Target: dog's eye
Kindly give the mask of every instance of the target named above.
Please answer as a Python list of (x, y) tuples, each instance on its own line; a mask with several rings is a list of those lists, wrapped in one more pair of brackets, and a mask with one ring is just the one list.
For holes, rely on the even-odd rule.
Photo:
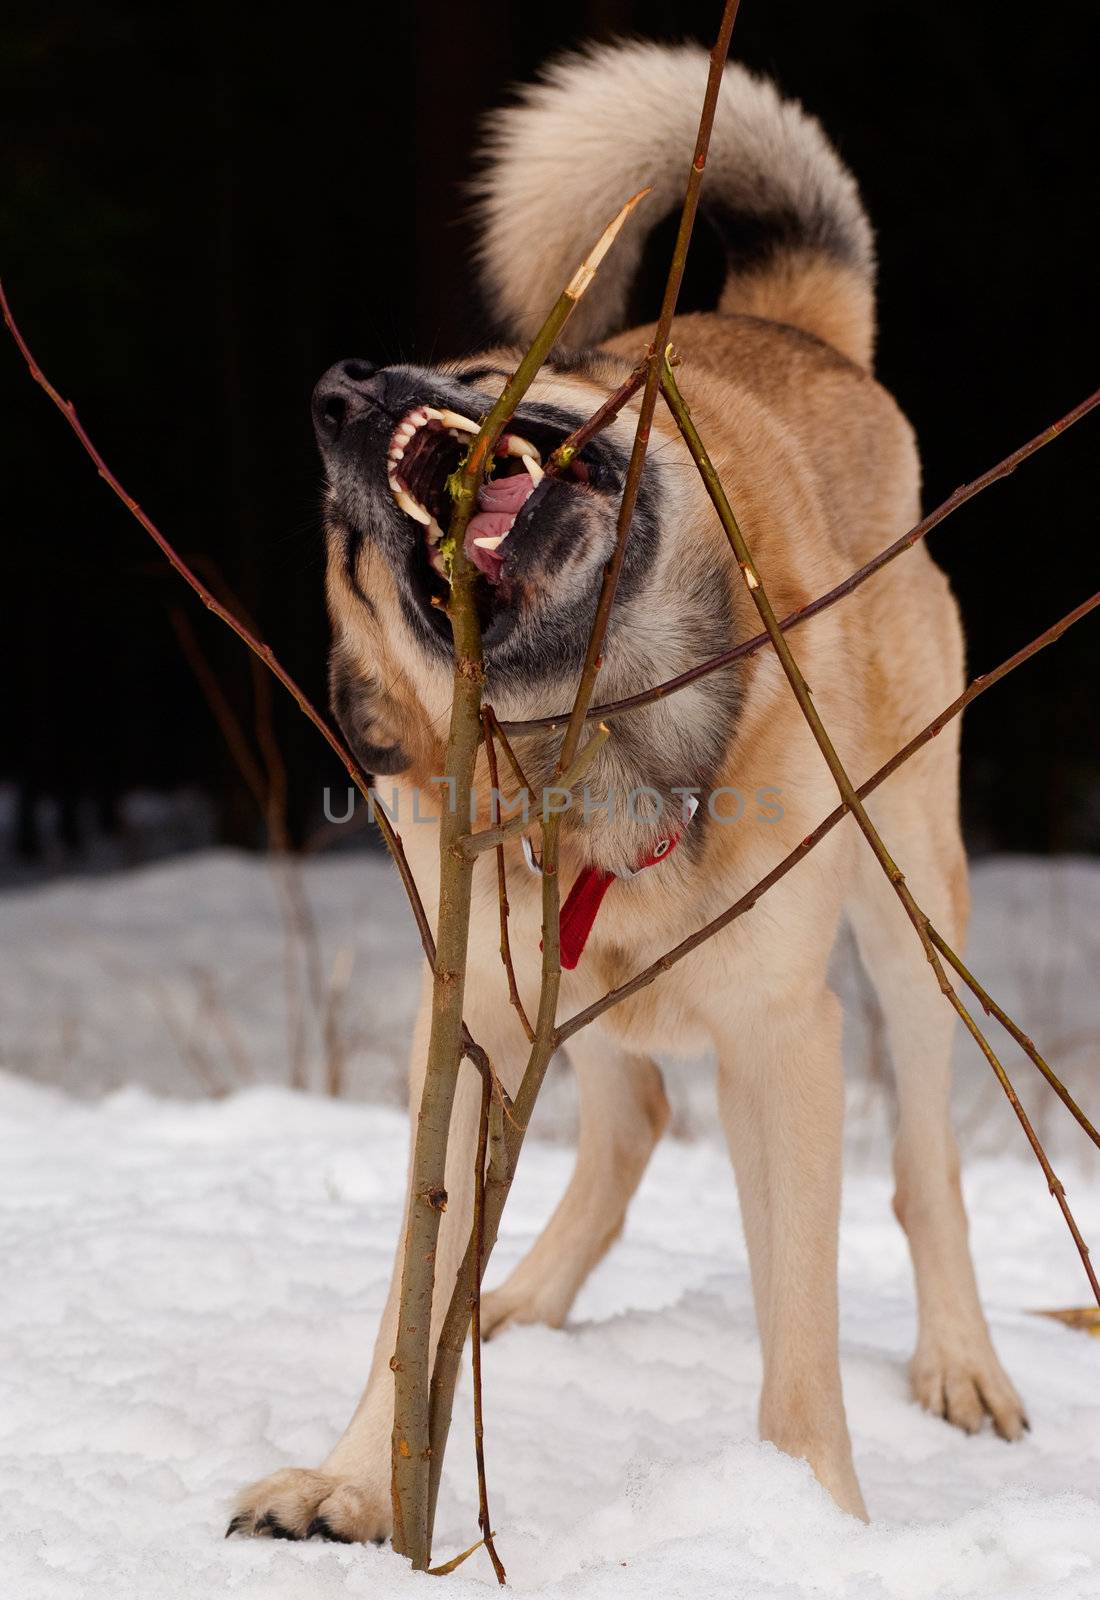
[(511, 375), (501, 370), (489, 367), (471, 369), (461, 372), (456, 375), (463, 383), (475, 384), (491, 377), (506, 381)]

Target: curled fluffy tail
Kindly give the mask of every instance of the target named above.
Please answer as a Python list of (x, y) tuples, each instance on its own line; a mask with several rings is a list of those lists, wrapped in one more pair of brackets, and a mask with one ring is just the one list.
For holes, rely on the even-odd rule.
[[(703, 50), (639, 42), (595, 48), (557, 60), (511, 105), (490, 117), (479, 196), (482, 225), (481, 264), (496, 314), (511, 336), (529, 337), (611, 216), (631, 193), (649, 183), (655, 191), (627, 226), (567, 328), (573, 344), (591, 344), (620, 328), (647, 231), (680, 206), (709, 66)], [(728, 266), (720, 310), (746, 312), (791, 324), (823, 338), (861, 365), (870, 366), (874, 329), (874, 239), (854, 181), (817, 123), (795, 102), (782, 99), (772, 83), (732, 64), (725, 68), (702, 193), (702, 208), (726, 246)]]

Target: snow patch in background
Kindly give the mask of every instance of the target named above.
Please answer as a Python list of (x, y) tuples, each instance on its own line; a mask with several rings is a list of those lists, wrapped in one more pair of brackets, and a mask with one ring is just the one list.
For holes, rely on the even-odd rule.
[[(0, 1062), (10, 1070), (87, 1095), (135, 1082), (165, 1094), (197, 1096), (262, 1082), (289, 1084), (296, 1016), (304, 1027), (305, 1083), (320, 1090), (326, 1085), (323, 1040), (308, 997), (303, 948), (298, 944), (299, 1005), (287, 1004), (285, 885), (265, 858), (219, 849), (139, 870), (0, 894)], [(1100, 865), (1087, 859), (1006, 857), (981, 861), (972, 868), (973, 915), (967, 960), (995, 998), (1031, 1033), (1073, 1091), (1087, 1106), (1100, 1075)], [(375, 1103), (404, 1104), (407, 1048), (419, 994), (421, 955), (403, 890), (387, 859), (366, 853), (304, 860), (300, 882), (315, 930), (318, 968), (326, 994), (336, 974), (345, 985), (336, 1022), (348, 1096)], [(846, 935), (835, 953), (834, 977), (845, 1007), (845, 1052), (856, 1138), (852, 1158), (867, 1161), (884, 1152), (892, 1112), (888, 1060), (875, 1004)], [(960, 1027), (957, 1031), (957, 1109), (963, 1153), (999, 1151), (1022, 1136), (981, 1054)], [(1052, 1154), (1082, 1155), (1077, 1132), (1017, 1048), (1003, 1035), (1003, 1059)], [(677, 1134), (714, 1134), (713, 1074), (708, 1063), (678, 1063), (666, 1075)], [(572, 1136), (575, 1112), (571, 1078), (552, 1073), (537, 1115), (542, 1136)]]

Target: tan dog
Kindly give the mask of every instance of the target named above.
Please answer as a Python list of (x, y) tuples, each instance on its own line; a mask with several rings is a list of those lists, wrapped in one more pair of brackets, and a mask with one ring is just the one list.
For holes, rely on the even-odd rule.
[[(912, 1383), (919, 1403), (969, 1432), (988, 1414), (1006, 1439), (1026, 1426), (1020, 1401), (994, 1355), (976, 1292), (948, 1106), (953, 1017), (880, 870), (849, 820), (746, 916), (568, 1044), (582, 1102), (579, 1155), (571, 1186), (531, 1254), (485, 1302), (484, 1325), (564, 1320), (582, 1283), (613, 1241), (669, 1113), (652, 1053), (718, 1052), (720, 1109), (741, 1197), (764, 1360), (761, 1435), (807, 1461), (844, 1510), (865, 1516), (846, 1425), (838, 1361), (836, 1258), (842, 1150), (841, 1012), (825, 974), (841, 915), (849, 917), (888, 1023), (899, 1101), (896, 1210), (911, 1243), (920, 1319)], [(703, 208), (728, 249), (729, 272), (719, 311), (676, 322), (683, 386), (780, 616), (829, 588), (917, 519), (919, 467), (910, 427), (871, 375), (874, 251), (854, 183), (812, 119), (741, 69), (726, 69)], [(437, 832), (412, 817), (438, 815), (450, 694), (450, 640), (435, 552), (447, 474), (517, 358), (508, 348), (437, 370), (341, 362), (317, 387), (314, 416), (327, 471), (333, 706), (362, 762), (396, 790), (409, 857), (428, 906), (438, 895)], [(629, 870), (679, 829), (686, 788), (702, 803), (667, 859), (611, 885), (562, 994), (562, 1018), (635, 973), (738, 897), (835, 806), (836, 792), (772, 652), (767, 649), (669, 699), (612, 719), (613, 733), (562, 833), (562, 886), (586, 869)], [(486, 277), (502, 322), (518, 341), (528, 337), (622, 198), (649, 182), (651, 223), (677, 206), (707, 69), (701, 51), (638, 44), (567, 59), (493, 125), (484, 197)], [(630, 409), (584, 452), (569, 478), (539, 482), (539, 461), (622, 381), (650, 334), (638, 329), (597, 346), (558, 352), (518, 411), (466, 543), (479, 568), (489, 698), (505, 720), (547, 715), (571, 704), (613, 527), (636, 415)], [(791, 636), (794, 650), (850, 774), (861, 782), (960, 690), (960, 626), (947, 583), (921, 546)], [(669, 418), (660, 408), (598, 687), (603, 702), (646, 689), (759, 629), (706, 493)], [(390, 1530), (390, 1444), (398, 1277), (395, 1273), (366, 1392), (346, 1432), (319, 1471), (286, 1469), (243, 1493), (231, 1529), (292, 1537), (381, 1538)], [(955, 946), (965, 938), (968, 881), (957, 816), (957, 723), (877, 791), (869, 807), (925, 909)], [(528, 1054), (499, 963), (495, 864), (483, 855), (476, 870), (465, 1018), (513, 1092)], [(469, 1233), (479, 1080), (464, 1066), (453, 1117), (436, 1279), (437, 1324)], [(642, 242), (637, 220), (618, 245), (568, 331), (583, 346), (602, 338), (620, 317)], [(538, 988), (539, 896), (517, 846), (509, 851), (513, 942), (522, 997), (533, 1012)], [(520, 741), (520, 756), (534, 784), (553, 773), (557, 738), (543, 733)], [(418, 1104), (430, 1012), (426, 988), (412, 1050), (410, 1094)], [(487, 820), (487, 775), (480, 770), (480, 820)]]

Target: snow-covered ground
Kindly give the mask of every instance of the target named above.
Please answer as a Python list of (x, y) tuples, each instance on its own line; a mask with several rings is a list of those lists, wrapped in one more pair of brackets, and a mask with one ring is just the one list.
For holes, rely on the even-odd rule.
[[(363, 1379), (392, 1256), (405, 1147), (399, 1083), (414, 989), (412, 932), (387, 867), (371, 859), (318, 860), (305, 869), (324, 996), (333, 998), (350, 1103), (288, 1091), (288, 1039), (301, 1012), (310, 1083), (320, 1088), (326, 1064), (309, 1000), (288, 1009), (279, 896), (264, 863), (217, 853), (139, 872), (0, 896), (0, 1151), (0, 1594), (19, 1600), (194, 1600), (224, 1593), (265, 1600), (404, 1595), (423, 1583), (386, 1549), (222, 1540), (228, 1498), (242, 1483), (285, 1464), (316, 1464), (347, 1419)], [(903, 1373), (915, 1321), (905, 1248), (889, 1210), (888, 1091), (877, 1070), (876, 1026), (848, 954), (840, 952), (838, 977), (849, 1000), (850, 1151), (841, 1242), (842, 1335), (849, 1420), (873, 1525), (858, 1527), (835, 1510), (804, 1467), (753, 1441), (759, 1365), (744, 1249), (728, 1162), (710, 1129), (707, 1065), (669, 1071), (681, 1134), (659, 1150), (618, 1245), (584, 1290), (566, 1330), (511, 1330), (486, 1349), (487, 1449), (498, 1541), (514, 1587), (549, 1597), (919, 1600), (956, 1596), (1096, 1600), (1100, 1577), (1100, 1342), (1031, 1314), (1035, 1308), (1087, 1303), (1080, 1265), (1007, 1110), (987, 1087), (980, 1057), (959, 1047), (960, 1102), (975, 1256), (1000, 1355), (1025, 1396), (1034, 1430), (1019, 1446), (959, 1434), (910, 1405)], [(1100, 1063), (1100, 867), (1081, 862), (990, 861), (976, 870), (972, 964), (1093, 1107)], [(508, 1271), (549, 1213), (569, 1174), (570, 1087), (563, 1072), (525, 1154), (489, 1282)], [(467, 1380), (452, 1437), (435, 1545), (441, 1559), (477, 1537)], [(1077, 1131), (1056, 1105), (1041, 1118), (1086, 1236), (1100, 1237), (1100, 1193)], [(456, 1597), (485, 1594), (492, 1575), (480, 1553), (445, 1582)], [(1005, 1051), (1022, 1085), (1025, 1065)]]

